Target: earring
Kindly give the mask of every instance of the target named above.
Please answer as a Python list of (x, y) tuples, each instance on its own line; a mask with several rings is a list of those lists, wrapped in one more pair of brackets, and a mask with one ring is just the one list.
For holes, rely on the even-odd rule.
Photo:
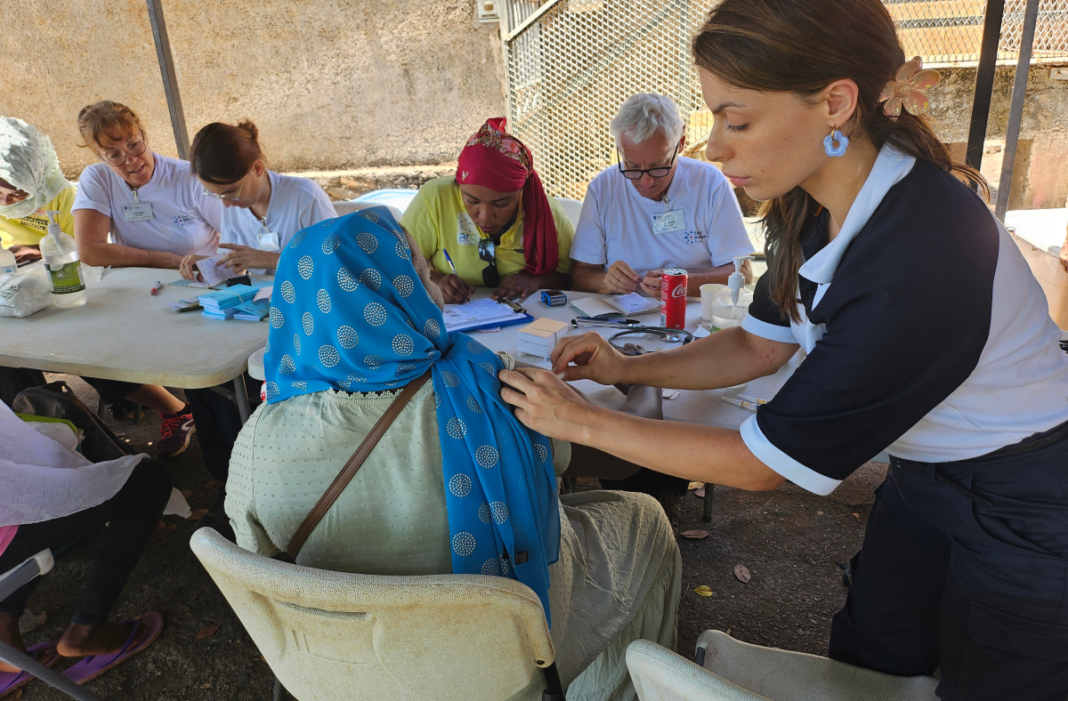
[(830, 157), (840, 157), (844, 156), (849, 144), (849, 139), (836, 128), (832, 128), (831, 132), (823, 141), (826, 154)]

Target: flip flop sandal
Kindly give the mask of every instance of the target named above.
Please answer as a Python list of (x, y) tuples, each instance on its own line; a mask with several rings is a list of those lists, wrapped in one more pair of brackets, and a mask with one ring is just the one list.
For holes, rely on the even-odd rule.
[[(151, 645), (161, 634), (163, 626), (163, 620), (159, 613), (150, 612), (137, 619), (125, 622), (134, 624), (127, 640), (119, 652), (108, 655), (90, 655), (65, 670), (62, 674), (72, 681), (81, 685), (93, 680)], [(146, 637), (140, 644), (134, 645), (133, 642), (142, 626), (146, 626), (148, 630)]]
[[(0, 699), (8, 696), (36, 677), (27, 672), (22, 671), (18, 672), (0, 672)], [(56, 648), (56, 641), (47, 641), (27, 647), (26, 652), (38, 662), (48, 667), (53, 666), (59, 658)]]

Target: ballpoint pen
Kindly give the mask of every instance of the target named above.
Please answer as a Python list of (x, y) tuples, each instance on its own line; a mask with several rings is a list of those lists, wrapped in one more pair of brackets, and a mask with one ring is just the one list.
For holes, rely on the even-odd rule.
[[(460, 277), (454, 264), (447, 250), (443, 248), (442, 252), (452, 271), (458, 278)], [(470, 298), (469, 294), (468, 297), (464, 300), (465, 304)]]
[(150, 290), (150, 295), (156, 295), (163, 285), (162, 281), (157, 281)]
[(459, 276), (456, 268), (447, 250), (443, 248), (442, 250), (443, 254), (451, 269), (454, 275)]
[(768, 400), (750, 396), (745, 394), (738, 394), (738, 398), (748, 401), (759, 406), (761, 406), (768, 403)]

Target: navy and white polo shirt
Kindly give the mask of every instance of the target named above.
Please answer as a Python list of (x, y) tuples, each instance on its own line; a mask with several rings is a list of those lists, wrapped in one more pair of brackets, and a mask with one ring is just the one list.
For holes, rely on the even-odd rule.
[(1068, 356), (1057, 346), (1061, 333), (1049, 316), (1046, 298), (1012, 239), (973, 190), (936, 166), (884, 147), (835, 240), (827, 244), (826, 215), (815, 218), (801, 237), (806, 261), (799, 271), (800, 323), (790, 323), (768, 297), (768, 275), (761, 279), (743, 326), (751, 334), (777, 341), (800, 344), (809, 355), (775, 397), (741, 426), (741, 437), (756, 457), (785, 478), (816, 494), (828, 494), (854, 470), (884, 449), (894, 456), (933, 464), (978, 457), (1068, 421)]

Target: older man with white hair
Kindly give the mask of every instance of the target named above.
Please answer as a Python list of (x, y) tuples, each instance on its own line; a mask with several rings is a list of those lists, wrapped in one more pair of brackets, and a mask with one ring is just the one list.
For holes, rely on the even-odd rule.
[[(743, 224), (741, 211), (729, 181), (711, 164), (681, 156), (686, 143), (684, 124), (678, 106), (671, 98), (653, 93), (639, 93), (627, 99), (610, 125), (619, 155), (619, 163), (598, 174), (589, 185), (569, 256), (575, 261), (571, 283), (575, 290), (605, 293), (629, 293), (637, 290), (659, 298), (661, 273), (666, 268), (682, 268), (688, 271), (689, 295), (698, 297), (700, 284), (724, 282), (733, 269), (733, 257), (749, 255), (753, 249)], [(747, 260), (744, 270), (748, 281), (750, 274)]]

